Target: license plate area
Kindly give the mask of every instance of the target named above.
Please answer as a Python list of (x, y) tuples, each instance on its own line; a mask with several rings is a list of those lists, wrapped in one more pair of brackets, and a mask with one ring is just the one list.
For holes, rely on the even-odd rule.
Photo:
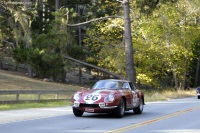
[(88, 112), (94, 112), (94, 109), (87, 109), (86, 107), (85, 111)]

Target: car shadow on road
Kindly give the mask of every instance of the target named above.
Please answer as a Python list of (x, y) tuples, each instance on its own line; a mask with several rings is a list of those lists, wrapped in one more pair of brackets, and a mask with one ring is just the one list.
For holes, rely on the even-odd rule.
[[(115, 115), (114, 115), (111, 113), (84, 113), (82, 117), (87, 118), (97, 118), (102, 119), (100, 118), (104, 119), (107, 118), (111, 119), (111, 118), (115, 119), (119, 119), (120, 118), (116, 118)], [(137, 114), (135, 114), (132, 112), (125, 112), (124, 116), (122, 117), (128, 117), (136, 115)]]

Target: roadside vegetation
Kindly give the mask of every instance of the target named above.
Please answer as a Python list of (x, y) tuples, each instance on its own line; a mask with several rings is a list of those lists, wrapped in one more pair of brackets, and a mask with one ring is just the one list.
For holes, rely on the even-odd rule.
[[(173, 98), (178, 98), (191, 96), (195, 96), (195, 90), (190, 88), (199, 86), (200, 82), (200, 19), (200, 0), (120, 0), (121, 2), (117, 0), (50, 0), (42, 1), (28, 0), (25, 2), (18, 2), (11, 0), (3, 0), (0, 3), (0, 69), (9, 71), (0, 71), (0, 89), (9, 90), (53, 90), (51, 89), (77, 90), (91, 86), (96, 80), (114, 77), (125, 78), (129, 80), (145, 93), (145, 102), (151, 101), (166, 100)], [(6, 105), (5, 109), (20, 108), (24, 108), (56, 105), (61, 106), (69, 105), (68, 102), (58, 103), (29, 103)], [(12, 100), (15, 96), (4, 96), (0, 95), (0, 100), (8, 99)], [(19, 97), (25, 99), (38, 97), (34, 95), (23, 95)], [(129, 16), (131, 23), (126, 26)], [(52, 95), (46, 95), (41, 97), (49, 98)], [(16, 73), (10, 72), (10, 70), (23, 73)], [(44, 82), (44, 78), (47, 81), (52, 82)], [(15, 98), (18, 99), (18, 94)], [(38, 98), (40, 101), (40, 94)]]
[[(6, 71), (0, 70), (0, 90), (14, 90), (35, 89), (39, 89), (43, 90), (48, 89), (68, 89), (76, 91), (77, 90), (85, 88), (89, 87), (85, 85), (76, 86), (78, 85), (66, 84), (60, 83), (46, 82), (36, 79), (32, 79), (27, 77), (22, 74), (19, 73)], [(160, 89), (151, 90), (149, 89), (142, 89), (145, 95), (145, 102), (157, 101), (174, 99), (175, 98), (183, 98), (188, 97), (195, 96), (195, 91), (194, 89), (186, 90), (182, 90), (176, 91), (173, 89), (164, 89), (166, 90)], [(31, 108), (52, 107), (64, 106), (68, 106), (72, 105), (70, 100), (71, 96), (70, 94), (67, 101), (67, 99), (62, 101), (46, 102), (39, 102), (41, 103), (33, 102), (25, 102), (13, 104), (0, 104), (0, 111), (5, 110), (22, 109)], [(0, 95), (0, 101), (6, 100), (13, 96), (6, 96)], [(29, 95), (27, 95), (23, 97), (29, 98), (35, 96)], [(46, 96), (47, 99), (50, 96)]]
[(41, 103), (34, 102), (36, 103), (27, 102), (12, 104), (0, 104), (0, 111), (9, 110), (24, 109), (33, 108), (37, 108), (50, 107), (54, 107), (69, 106), (71, 102), (72, 101), (67, 100), (69, 101), (65, 100), (67, 101), (61, 101), (55, 102), (57, 101), (53, 102), (39, 102)]
[[(81, 70), (87, 66), (92, 64), (99, 75), (104, 75), (102, 69), (129, 79), (129, 69), (136, 69), (130, 75), (134, 76), (133, 83), (148, 86), (155, 88), (162, 88), (164, 86), (178, 90), (190, 87), (195, 87), (199, 85), (200, 49), (200, 9), (200, 0), (139, 0), (122, 0), (122, 2), (115, 0), (85, 0), (83, 1), (77, 0), (47, 0), (45, 2), (30, 0), (18, 4), (11, 0), (3, 0), (0, 4), (0, 68), (7, 69), (4, 65), (9, 63), (3, 60), (8, 57), (12, 59), (17, 65), (22, 64), (26, 64), (27, 72), (29, 77), (33, 77), (33, 72), (39, 78), (50, 78), (56, 81), (60, 81), (64, 82), (66, 78), (66, 73), (69, 73), (74, 67), (79, 68), (79, 81), (81, 84)], [(129, 15), (131, 20), (130, 26), (131, 32), (131, 38), (126, 37), (124, 22), (126, 17), (123, 16), (126, 10), (123, 9), (123, 3), (129, 7), (131, 11)], [(125, 46), (127, 39), (131, 42), (132, 49)], [(127, 55), (130, 50), (134, 50), (133, 54)], [(134, 66), (126, 61), (133, 61)], [(65, 57), (71, 57), (72, 61)], [(102, 68), (100, 73), (98, 67)], [(55, 10), (55, 5), (59, 6)], [(91, 72), (91, 67), (87, 70)]]
[(81, 89), (82, 87), (77, 85), (65, 84), (60, 83), (46, 82), (42, 81), (42, 79), (36, 79), (30, 78), (25, 75), (25, 73), (22, 73), (10, 71), (0, 70), (0, 81), (1, 85), (0, 86), (0, 90), (21, 90), (26, 89), (31, 90), (48, 89), (59, 89), (76, 90)]

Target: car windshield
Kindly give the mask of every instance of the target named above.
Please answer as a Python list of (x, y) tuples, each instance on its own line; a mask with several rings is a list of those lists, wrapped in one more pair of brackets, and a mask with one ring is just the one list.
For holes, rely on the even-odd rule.
[(93, 87), (93, 89), (117, 89), (121, 87), (121, 83), (117, 81), (107, 80), (101, 80), (97, 82), (96, 83)]

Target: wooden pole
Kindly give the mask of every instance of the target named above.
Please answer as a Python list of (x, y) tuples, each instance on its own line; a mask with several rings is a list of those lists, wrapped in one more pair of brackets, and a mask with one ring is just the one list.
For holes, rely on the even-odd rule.
[(130, 18), (130, 11), (129, 0), (123, 0), (123, 4), (124, 16), (124, 25), (125, 31), (124, 29), (125, 39), (125, 43), (126, 59), (126, 73), (127, 79), (133, 83), (134, 85), (136, 82), (136, 74), (134, 66), (134, 56), (133, 47), (131, 31)]

